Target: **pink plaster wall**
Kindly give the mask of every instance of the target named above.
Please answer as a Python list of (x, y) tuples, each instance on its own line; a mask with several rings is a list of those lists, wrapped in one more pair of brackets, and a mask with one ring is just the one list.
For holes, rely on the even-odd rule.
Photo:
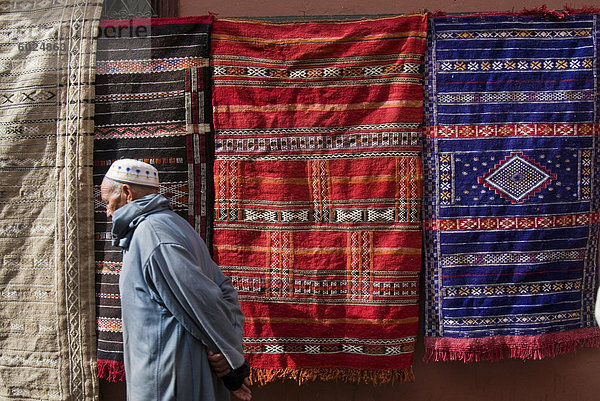
[(539, 6), (545, 4), (551, 9), (561, 9), (566, 2), (571, 8), (580, 8), (586, 5), (594, 4), (600, 7), (599, 0), (499, 0), (493, 1), (487, 0), (424, 0), (420, 1), (408, 0), (199, 0), (179, 0), (179, 16), (190, 16), (206, 14), (211, 11), (221, 17), (299, 16), (308, 15), (341, 15), (364, 14), (396, 14), (422, 12), (425, 8), (430, 11), (441, 10), (451, 13), (499, 11), (520, 10)]
[[(414, 383), (378, 386), (323, 382), (308, 383), (300, 386), (293, 382), (280, 382), (253, 389), (254, 400), (260, 401), (430, 401), (600, 401), (600, 349), (582, 349), (577, 352), (539, 361), (507, 360), (466, 364), (458, 362), (432, 363), (422, 363), (423, 348), (421, 343), (415, 356), (414, 372), (416, 379)], [(331, 15), (369, 14), (395, 14), (419, 12), (423, 10), (441, 10), (452, 13), (520, 10), (540, 6), (543, 1), (517, 0), (480, 1), (476, 0), (426, 0), (419, 2), (404, 0), (228, 0), (180, 0), (179, 7), (180, 16), (195, 16), (212, 12), (224, 17)], [(101, 401), (125, 401), (124, 383), (109, 383), (102, 380), (100, 384)], [(600, 6), (597, 0), (584, 1), (569, 1), (568, 6), (579, 9), (586, 5)], [(565, 2), (561, 0), (552, 0), (544, 2), (550, 9), (562, 9)]]

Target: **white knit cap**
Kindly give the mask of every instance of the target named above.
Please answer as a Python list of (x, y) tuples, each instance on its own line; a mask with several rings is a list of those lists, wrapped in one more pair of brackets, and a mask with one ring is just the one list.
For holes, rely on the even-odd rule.
[(157, 169), (149, 164), (133, 159), (121, 159), (112, 163), (105, 177), (118, 182), (134, 184), (155, 187), (159, 188), (159, 177)]

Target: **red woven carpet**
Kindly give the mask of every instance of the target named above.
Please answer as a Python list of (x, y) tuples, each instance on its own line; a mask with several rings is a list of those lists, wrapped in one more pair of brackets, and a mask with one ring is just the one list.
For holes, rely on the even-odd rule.
[(238, 288), (246, 319), (245, 346), (255, 382), (265, 383), (279, 378), (337, 380), (374, 383), (410, 380), (418, 316), (417, 297), (421, 252), (420, 214), (422, 177), (420, 155), (423, 63), (426, 29), (424, 15), (355, 21), (319, 21), (284, 23), (232, 20), (216, 20), (210, 42), (213, 67), (213, 107), (215, 130), (215, 207), (214, 258)]

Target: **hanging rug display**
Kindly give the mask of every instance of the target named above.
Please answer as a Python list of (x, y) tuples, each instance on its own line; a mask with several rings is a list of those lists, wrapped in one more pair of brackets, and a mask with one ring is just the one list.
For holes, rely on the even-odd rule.
[(430, 18), (426, 86), (426, 137), (424, 147), (425, 189), (425, 330), (426, 360), (455, 360), (472, 361), (504, 358), (537, 359), (557, 355), (580, 347), (600, 345), (600, 331), (593, 319), (594, 294), (598, 285), (599, 185), (597, 90), (598, 34), (597, 15), (561, 15), (562, 19), (534, 16), (488, 15), (484, 16)]
[(59, 1), (0, 1), (0, 47), (2, 51), (0, 89), (0, 243), (0, 400), (97, 400), (98, 392), (96, 377), (94, 302), (92, 198), (92, 151), (95, 35), (97, 31), (102, 6), (101, 2), (63, 0)]
[(419, 273), (421, 261), (421, 141), (423, 61), (426, 41), (426, 19), (424, 15), (346, 21), (308, 21), (276, 22), (215, 19), (211, 39), (215, 141), (214, 185), (215, 189), (214, 258), (237, 288), (245, 317), (245, 350), (254, 382), (265, 383), (278, 379), (311, 380), (315, 379), (378, 383), (409, 380), (417, 331)]
[(106, 20), (101, 22), (98, 43), (96, 89), (96, 113), (94, 139), (95, 249), (98, 349), (98, 376), (113, 381), (124, 380), (123, 353), (120, 299), (118, 285), (122, 259), (121, 250), (111, 244), (111, 223), (107, 220), (105, 207), (101, 200), (100, 186), (103, 177), (113, 161), (123, 158), (135, 158), (154, 165), (159, 171), (161, 180), (160, 193), (170, 199), (172, 208), (194, 226), (207, 242), (211, 240), (212, 185), (206, 185), (212, 169), (212, 139), (210, 131), (210, 102), (208, 60), (208, 38), (212, 16), (170, 19)]

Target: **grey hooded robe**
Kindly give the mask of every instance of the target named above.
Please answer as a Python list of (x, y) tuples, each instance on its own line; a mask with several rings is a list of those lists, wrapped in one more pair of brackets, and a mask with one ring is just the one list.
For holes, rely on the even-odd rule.
[(119, 283), (121, 295), (124, 344), (124, 356), (128, 401), (194, 401), (229, 400), (229, 392), (211, 370), (207, 358), (207, 348), (222, 353), (233, 368), (239, 368), (244, 362), (242, 339), (244, 318), (239, 305), (236, 291), (211, 258), (206, 245), (190, 224), (171, 210), (167, 199), (159, 195), (147, 195), (116, 210), (113, 216), (113, 243), (124, 249), (123, 266)]

